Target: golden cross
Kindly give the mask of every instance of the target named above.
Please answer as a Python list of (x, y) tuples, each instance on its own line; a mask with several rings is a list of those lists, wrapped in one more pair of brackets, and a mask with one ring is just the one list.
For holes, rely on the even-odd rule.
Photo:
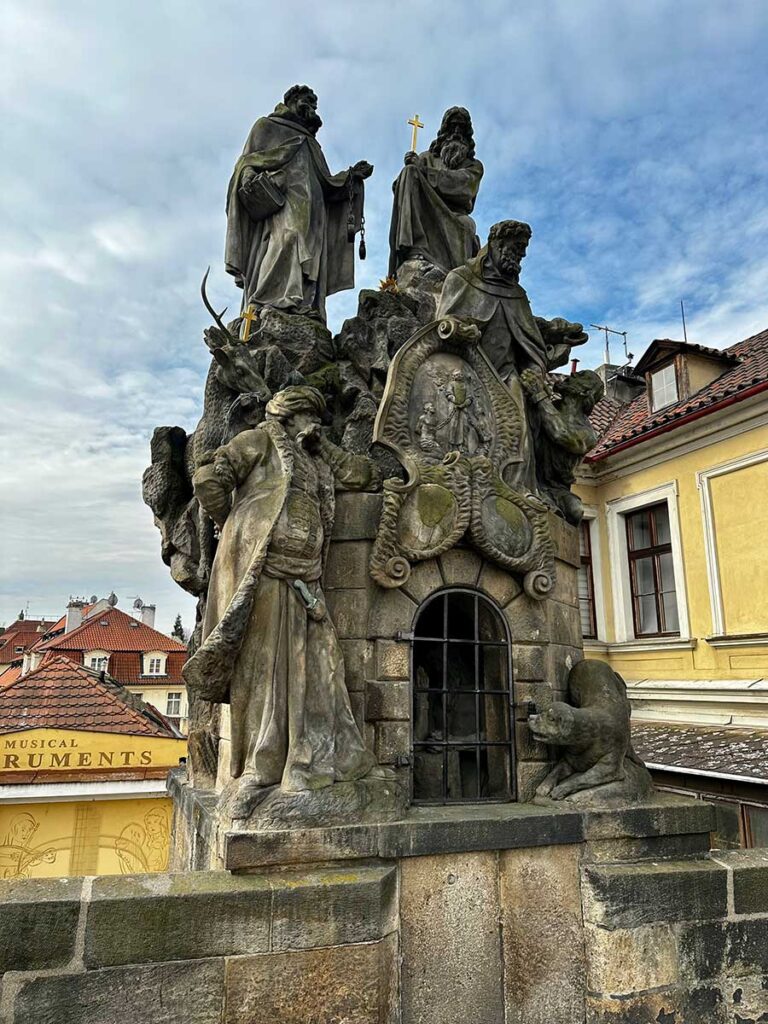
[(424, 124), (419, 121), (419, 115), (415, 114), (413, 118), (409, 119), (407, 123), (413, 127), (411, 151), (416, 152), (417, 150), (417, 144), (418, 130), (424, 127)]
[(249, 305), (242, 315), (241, 341), (247, 342), (250, 334), (251, 324), (257, 317), (257, 313), (253, 305)]

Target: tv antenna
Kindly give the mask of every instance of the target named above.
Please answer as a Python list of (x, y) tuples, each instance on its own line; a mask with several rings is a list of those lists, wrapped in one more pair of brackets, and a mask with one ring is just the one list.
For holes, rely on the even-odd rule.
[(687, 335), (685, 315), (684, 304), (683, 300), (681, 298), (680, 304), (681, 308), (682, 322), (684, 338), (685, 343), (687, 344)]
[(619, 331), (606, 326), (590, 324), (591, 328), (604, 332), (605, 336), (604, 361), (607, 365), (611, 363), (610, 354), (610, 345), (609, 334), (617, 335), (623, 338), (623, 344), (625, 356), (628, 363), (632, 357), (628, 352), (627, 345), (627, 331)]

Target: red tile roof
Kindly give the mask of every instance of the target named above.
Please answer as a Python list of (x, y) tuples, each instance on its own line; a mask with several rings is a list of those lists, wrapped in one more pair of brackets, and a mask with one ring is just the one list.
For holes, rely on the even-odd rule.
[[(722, 356), (735, 357), (738, 361), (715, 380), (690, 397), (656, 412), (650, 411), (647, 395), (643, 393), (620, 409), (601, 435), (596, 445), (586, 457), (586, 462), (595, 462), (617, 451), (681, 424), (691, 418), (703, 415), (768, 388), (768, 329), (721, 351), (715, 350)], [(595, 409), (600, 410), (601, 402)]]
[(39, 667), (0, 691), (0, 734), (35, 729), (61, 729), (174, 738), (180, 738), (178, 733), (163, 715), (126, 690), (110, 677), (84, 668), (63, 655), (52, 654), (47, 656)]
[(0, 634), (0, 664), (7, 664), (17, 659), (22, 652), (15, 651), (16, 647), (22, 647), (24, 651), (29, 649), (37, 643), (45, 634), (52, 623), (44, 620), (17, 620)]
[(21, 663), (10, 667), (0, 674), (0, 689), (4, 688), (17, 680), (21, 676), (22, 668), (22, 664)]
[(186, 651), (185, 645), (142, 623), (115, 607), (94, 616), (72, 631), (44, 640), (35, 647), (35, 651), (60, 650), (74, 650), (83, 652), (91, 650), (148, 652), (154, 650), (167, 652)]

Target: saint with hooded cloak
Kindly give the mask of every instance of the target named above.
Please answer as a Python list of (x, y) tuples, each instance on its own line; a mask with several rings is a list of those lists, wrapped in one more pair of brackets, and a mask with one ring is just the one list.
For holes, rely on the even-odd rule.
[(532, 312), (526, 292), (519, 283), (521, 266), (531, 235), (531, 229), (526, 223), (511, 220), (492, 225), (487, 243), (477, 256), (448, 274), (443, 286), (436, 318), (452, 315), (472, 321), (481, 330), (481, 345), (503, 380), (509, 383), (512, 376), (517, 377), (524, 369), (533, 368), (545, 374), (547, 370), (547, 346)]
[(394, 275), (401, 264), (410, 258), (422, 258), (447, 272), (464, 263), (479, 251), (475, 222), (471, 216), (483, 174), (483, 166), (476, 158), (471, 118), (464, 107), (452, 107), (444, 114), (438, 134), (426, 153), (408, 152), (405, 157), (405, 166), (393, 185), (394, 199), (390, 235), (390, 275)]
[(265, 423), (243, 432), (215, 452), (211, 462), (195, 472), (194, 493), (221, 530), (212, 571), (200, 646), (182, 670), (190, 690), (203, 699), (231, 704), (231, 783), (221, 796), (231, 818), (246, 818), (274, 787), (291, 794), (366, 777), (376, 762), (366, 747), (353, 717), (346, 686), (342, 651), (324, 600), (321, 579), (333, 525), (335, 489), (364, 490), (379, 484), (378, 472), (370, 458), (343, 452), (324, 437), (318, 427), (326, 405), (320, 392), (309, 386), (288, 386), (267, 403)]
[(229, 183), (227, 198), (226, 270), (243, 290), (243, 308), (250, 305), (319, 316), (324, 322), (326, 296), (354, 287), (354, 236), (361, 228), (363, 212), (363, 180), (372, 174), (373, 167), (364, 160), (333, 176), (315, 136), (323, 122), (317, 113), (317, 97), (309, 87), (296, 85), (289, 89), (273, 113), (256, 121)]

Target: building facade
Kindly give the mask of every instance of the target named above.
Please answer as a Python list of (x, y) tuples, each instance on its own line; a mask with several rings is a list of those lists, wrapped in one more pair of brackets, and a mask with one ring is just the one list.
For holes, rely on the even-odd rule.
[(37, 669), (48, 652), (60, 653), (86, 668), (106, 672), (135, 695), (150, 703), (182, 731), (186, 731), (188, 711), (186, 690), (181, 673), (186, 656), (186, 648), (183, 643), (154, 629), (155, 608), (151, 605), (141, 605), (139, 620), (115, 607), (115, 600), (107, 598), (88, 603), (71, 599), (65, 615), (41, 634), (23, 657), (22, 673)]
[(586, 508), (581, 537), (580, 603), (586, 656), (605, 660), (628, 681), (638, 750), (654, 768), (658, 783), (724, 799), (723, 824), (732, 843), (768, 844), (768, 555), (768, 330), (723, 351), (672, 341), (654, 341), (629, 379), (615, 368), (602, 368), (609, 381), (607, 396), (594, 413), (600, 437), (581, 469), (577, 486)]
[(0, 691), (0, 878), (51, 877), (160, 871), (167, 868), (171, 804), (165, 792), (166, 775), (186, 755), (186, 742), (178, 730), (152, 707), (132, 695), (102, 670), (81, 667), (68, 656), (53, 651), (46, 653), (39, 665)]

